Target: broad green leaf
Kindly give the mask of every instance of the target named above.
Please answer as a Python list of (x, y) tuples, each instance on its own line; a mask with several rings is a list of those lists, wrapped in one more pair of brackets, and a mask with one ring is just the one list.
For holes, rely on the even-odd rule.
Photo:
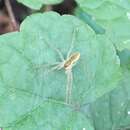
[(130, 83), (129, 85), (130, 77), (130, 51), (126, 50), (123, 51), (118, 53), (121, 60), (121, 64), (123, 73), (123, 78), (121, 82), (120, 83), (120, 87), (102, 97), (95, 102), (90, 105), (89, 107), (83, 109), (85, 110), (83, 111), (88, 110), (85, 114), (89, 115), (89, 119), (91, 117), (93, 121), (93, 125), (96, 130), (129, 130), (130, 128), (130, 92), (129, 94), (130, 88)]
[(91, 16), (81, 9), (80, 8), (76, 8), (75, 13), (75, 15), (85, 22), (87, 24), (94, 30), (96, 34), (104, 34), (105, 32), (105, 30), (101, 25), (97, 24), (97, 22), (91, 17), (93, 16)]
[[(123, 83), (120, 85), (123, 87), (118, 88), (113, 91), (108, 95), (103, 96), (102, 98), (98, 100), (89, 107), (89, 118), (91, 117), (93, 124), (94, 128), (97, 130), (125, 130), (130, 129), (130, 114), (129, 116), (130, 108), (130, 93), (129, 95), (130, 88), (129, 84), (130, 78), (130, 71), (126, 72), (125, 71), (125, 75)], [(88, 113), (88, 108), (86, 108), (87, 110), (87, 115)]]
[(117, 0), (92, 0), (94, 1), (88, 0), (90, 1), (86, 0), (77, 0), (77, 2), (82, 9), (87, 13), (88, 13), (93, 16), (96, 20), (109, 20), (119, 18), (121, 16), (125, 15), (125, 14), (129, 9), (130, 11), (130, 1), (128, 0), (121, 1)]
[[(59, 14), (52, 12), (42, 14), (36, 14), (28, 17), (21, 25), (20, 32), (4, 35), (0, 37), (0, 49), (3, 51), (0, 51), (0, 92), (1, 96), (0, 101), (0, 118), (0, 126), (3, 127), (17, 125), (14, 123), (20, 120), (20, 127), (18, 124), (17, 128), (20, 129), (24, 128), (28, 129), (32, 121), (26, 113), (32, 113), (33, 110), (39, 106), (45, 103), (45, 101), (52, 100), (59, 102), (65, 103), (66, 93), (66, 85), (68, 84), (67, 75), (64, 68), (57, 70), (52, 70), (52, 68), (56, 62), (62, 62), (59, 53), (60, 52), (66, 60), (67, 55), (71, 47), (71, 54), (78, 52), (80, 53), (80, 58), (72, 69), (73, 77), (71, 95), (71, 104), (73, 108), (78, 109), (78, 106), (94, 101), (98, 98), (109, 92), (118, 86), (118, 84), (121, 78), (120, 63), (113, 45), (106, 37), (102, 36), (98, 36), (85, 24), (74, 16), (66, 15), (60, 16)], [(71, 120), (76, 123), (81, 120), (80, 124), (85, 123), (80, 117), (77, 121)], [(26, 121), (22, 123), (21, 118), (28, 116)], [(52, 110), (51, 106), (47, 108), (43, 106), (43, 110), (50, 109)], [(48, 130), (51, 126), (50, 122), (46, 127)], [(45, 113), (38, 109), (43, 115), (47, 113)], [(51, 113), (50, 116), (48, 114), (48, 118), (51, 118)], [(60, 108), (54, 109), (60, 111)], [(61, 114), (62, 119), (65, 116)], [(59, 126), (63, 124), (61, 121)], [(75, 111), (76, 116), (78, 111)], [(79, 126), (80, 128), (85, 126)], [(45, 118), (43, 118), (44, 123)], [(89, 124), (87, 124), (89, 128)]]
[(107, 37), (111, 40), (118, 50), (120, 50), (120, 51), (126, 48), (129, 49), (130, 49), (130, 13), (128, 12), (124, 13), (126, 14), (118, 18), (111, 20), (92, 19), (92, 16), (90, 16), (84, 11), (80, 9), (80, 11), (79, 9), (77, 13), (76, 11), (76, 15), (89, 25), (96, 33), (103, 34), (103, 29), (105, 29), (106, 37)]
[(95, 9), (102, 5), (105, 0), (76, 0), (76, 2), (81, 6), (79, 7), (91, 9)]
[(38, 106), (31, 111), (22, 116), (16, 121), (14, 122), (12, 126), (5, 127), (2, 129), (7, 130), (42, 130), (46, 129), (47, 130), (82, 130), (83, 128), (85, 129), (94, 130), (89, 121), (82, 113), (78, 112), (77, 112), (68, 106), (52, 101), (47, 101), (49, 102), (44, 102), (44, 103)]
[(106, 2), (110, 2), (118, 5), (126, 9), (130, 9), (130, 0), (77, 0), (77, 1), (81, 7), (85, 7), (89, 9), (95, 9), (99, 7), (99, 6), (103, 6), (101, 5)]
[(129, 128), (130, 130), (130, 115), (128, 114), (130, 110), (130, 97), (129, 93), (130, 89), (129, 83), (128, 81), (130, 80), (128, 76), (130, 76), (130, 74), (127, 73), (125, 78), (127, 78), (128, 79), (124, 79), (124, 83), (122, 84), (123, 86), (119, 88), (114, 90), (113, 92), (108, 95), (105, 96), (98, 101), (93, 104), (90, 108), (91, 109), (92, 117), (94, 124), (96, 130), (101, 130), (99, 129), (106, 130), (118, 130), (116, 129), (123, 130), (127, 130), (124, 128)]
[[(0, 74), (0, 81), (1, 79), (0, 86), (0, 107), (0, 116), (3, 118), (0, 118), (0, 127), (4, 129), (5, 130), (37, 130), (35, 129), (41, 130), (45, 129), (50, 130), (61, 130), (59, 129), (66, 130), (76, 130), (86, 128), (92, 130), (93, 130), (93, 128), (90, 123), (88, 119), (81, 113), (76, 111), (72, 106), (67, 105), (63, 102), (59, 102), (55, 100), (49, 99), (51, 100), (45, 99), (43, 100), (42, 96), (35, 94), (35, 89), (37, 89), (36, 87), (32, 88), (33, 83), (32, 75), (27, 72), (26, 69), (26, 64), (31, 64), (27, 57), (22, 55), (21, 50), (23, 50), (24, 44), (22, 43), (21, 45), (21, 36), (17, 33), (12, 33), (4, 35), (0, 38), (1, 44), (0, 71), (1, 72), (5, 72), (5, 75), (4, 73)], [(27, 87), (28, 91), (22, 88), (26, 88)], [(38, 91), (42, 90), (40, 87)], [(7, 61), (9, 64), (11, 65), (7, 65)], [(20, 68), (18, 67), (22, 67), (22, 69)], [(3, 49), (6, 48), (5, 50)], [(6, 76), (6, 81), (5, 79)], [(32, 91), (33, 88), (33, 93)]]
[(19, 2), (25, 5), (26, 6), (27, 6), (33, 9), (37, 9), (36, 10), (41, 8), (44, 3), (44, 5), (57, 4), (63, 1), (64, 0), (16, 0)]
[(129, 11), (130, 7), (130, 0), (111, 0), (111, 2), (112, 2), (124, 8), (124, 9), (128, 9)]
[(108, 2), (103, 3), (100, 7), (99, 7), (95, 9), (91, 9), (83, 8), (84, 12), (85, 11), (94, 17), (94, 18), (100, 20), (98, 19), (105, 20), (109, 20), (117, 18), (125, 14), (126, 11), (119, 6), (115, 4)]
[(122, 50), (126, 48), (129, 49), (130, 49), (130, 21), (129, 17), (125, 15), (125, 16), (119, 18), (114, 20), (108, 21), (97, 21), (100, 25), (101, 23), (104, 28), (105, 28), (106, 32), (106, 36), (110, 38), (111, 40), (115, 45), (118, 50)]

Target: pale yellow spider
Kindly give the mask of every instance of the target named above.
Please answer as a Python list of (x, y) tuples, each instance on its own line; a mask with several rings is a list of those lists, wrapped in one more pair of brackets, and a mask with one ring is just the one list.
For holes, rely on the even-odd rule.
[(57, 52), (61, 60), (61, 62), (57, 62), (56, 65), (57, 66), (52, 67), (50, 71), (52, 71), (56, 70), (65, 69), (65, 74), (67, 75), (67, 79), (66, 92), (66, 98), (65, 102), (68, 104), (71, 104), (72, 86), (73, 82), (73, 76), (72, 69), (75, 64), (76, 64), (80, 57), (80, 53), (79, 52), (75, 52), (71, 54), (73, 47), (73, 46), (75, 39), (75, 29), (73, 33), (71, 45), (67, 55), (67, 57), (65, 60), (62, 54), (58, 49), (54, 47), (49, 44), (48, 43), (44, 38), (44, 42), (51, 48)]

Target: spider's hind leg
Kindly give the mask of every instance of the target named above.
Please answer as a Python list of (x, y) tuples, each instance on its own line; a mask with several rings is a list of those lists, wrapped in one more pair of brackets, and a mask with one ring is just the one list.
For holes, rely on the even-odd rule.
[(66, 102), (67, 104), (71, 104), (72, 97), (71, 99), (72, 95), (72, 91), (73, 79), (73, 74), (71, 69), (70, 69), (66, 71), (67, 76), (67, 80), (66, 91)]

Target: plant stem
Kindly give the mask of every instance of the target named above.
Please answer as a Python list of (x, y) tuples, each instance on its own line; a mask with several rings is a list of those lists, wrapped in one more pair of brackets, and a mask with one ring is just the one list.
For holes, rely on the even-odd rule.
[(14, 31), (18, 31), (19, 29), (19, 27), (16, 21), (12, 8), (10, 1), (11, 0), (5, 0), (5, 4), (8, 14), (10, 18), (13, 30)]
[(45, 8), (45, 11), (51, 11), (52, 10), (52, 6), (51, 5), (47, 5)]

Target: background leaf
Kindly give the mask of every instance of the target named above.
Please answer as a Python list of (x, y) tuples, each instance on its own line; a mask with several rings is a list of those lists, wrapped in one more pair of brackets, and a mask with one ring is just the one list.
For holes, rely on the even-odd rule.
[(126, 48), (129, 49), (130, 49), (130, 20), (128, 16), (126, 15), (124, 16), (114, 20), (108, 21), (96, 21), (101, 24), (103, 24), (101, 25), (105, 28), (106, 32), (106, 36), (110, 38), (111, 40), (115, 45), (118, 50), (122, 50)]
[(85, 106), (83, 109), (87, 116), (92, 119), (93, 125), (96, 130), (129, 130), (130, 128), (130, 113), (129, 115), (130, 109), (130, 93), (129, 95), (130, 87), (129, 83), (130, 79), (130, 64), (129, 66), (130, 58), (130, 51), (126, 50), (125, 50), (118, 53), (121, 60), (122, 71), (123, 73), (123, 78), (121, 82), (120, 83), (120, 87), (117, 88), (113, 91), (105, 95), (89, 106)]
[[(77, 16), (90, 26), (97, 34), (105, 34), (113, 43), (116, 48), (117, 49), (121, 51), (122, 50), (128, 48), (126, 49), (130, 49), (130, 38), (129, 40), (130, 34), (130, 15), (129, 10), (130, 12), (130, 7), (129, 0), (120, 1), (116, 0), (112, 0), (90, 1), (80, 0), (76, 2), (78, 2), (81, 8), (81, 9), (78, 7), (75, 13), (76, 15)], [(121, 10), (114, 11), (113, 7), (117, 8), (118, 7), (118, 5)], [(94, 8), (91, 7), (93, 4)], [(107, 7), (108, 6), (110, 6), (110, 9)], [(105, 6), (106, 3), (107, 6)], [(111, 11), (113, 12), (110, 12)]]
[(93, 16), (95, 18), (93, 19), (100, 20), (110, 20), (118, 18), (121, 16), (125, 15), (126, 12), (130, 10), (130, 1), (128, 0), (118, 1), (120, 0), (92, 0), (94, 1), (89, 0), (85, 1), (87, 0), (77, 0), (77, 2), (82, 9), (87, 13)]
[(87, 24), (94, 30), (96, 34), (104, 34), (105, 33), (105, 29), (94, 20), (92, 16), (88, 14), (80, 8), (78, 6), (75, 11), (75, 15), (85, 22)]
[(37, 10), (41, 8), (44, 3), (44, 5), (57, 4), (63, 1), (64, 0), (16, 0), (19, 2), (25, 5), (26, 6), (31, 7), (29, 8), (36, 9)]
[(46, 102), (45, 102), (31, 111), (27, 113), (18, 120), (17, 121), (13, 123), (13, 125), (9, 127), (5, 127), (4, 130), (37, 130), (35, 129), (41, 130), (45, 129), (50, 130), (61, 130), (59, 129), (66, 130), (77, 130), (85, 128), (90, 130), (94, 130), (89, 121), (90, 120), (87, 120), (85, 116), (79, 112), (74, 111), (72, 108), (68, 108), (70, 107), (63, 104), (58, 103), (50, 101)]

